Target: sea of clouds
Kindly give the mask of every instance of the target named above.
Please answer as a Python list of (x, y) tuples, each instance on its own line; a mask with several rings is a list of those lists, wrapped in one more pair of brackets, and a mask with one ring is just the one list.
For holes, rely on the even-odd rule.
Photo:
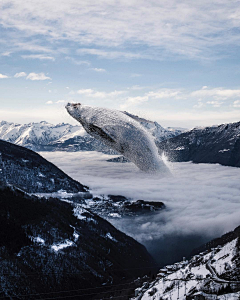
[(113, 156), (107, 155), (97, 152), (43, 152), (39, 153), (60, 168), (73, 178), (90, 187), (93, 195), (108, 194), (124, 195), (134, 200), (141, 199), (153, 201), (162, 201), (166, 205), (166, 209), (150, 216), (143, 216), (129, 219), (129, 218), (111, 220), (114, 226), (141, 242), (154, 254), (156, 251), (160, 253), (153, 241), (166, 241), (166, 246), (171, 243), (173, 236), (175, 241), (172, 248), (178, 247), (176, 237), (180, 238), (181, 243), (191, 244), (191, 249), (210, 239), (218, 236), (233, 229), (240, 224), (240, 168), (229, 167), (216, 164), (194, 164), (190, 162), (174, 163), (166, 162), (173, 176), (164, 177), (160, 175), (143, 173), (133, 163), (115, 163), (105, 161)]

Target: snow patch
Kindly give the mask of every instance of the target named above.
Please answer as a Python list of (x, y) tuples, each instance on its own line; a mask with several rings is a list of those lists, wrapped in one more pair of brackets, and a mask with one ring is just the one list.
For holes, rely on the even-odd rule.
[(69, 240), (65, 240), (63, 243), (53, 244), (51, 247), (51, 249), (55, 251), (55, 252), (59, 252), (58, 251), (63, 249), (74, 245), (74, 242)]
[(32, 241), (33, 239), (33, 242), (43, 244), (44, 245), (45, 244), (45, 240), (38, 236), (39, 237), (33, 237)]
[(230, 151), (230, 149), (223, 149), (218, 151), (220, 152), (221, 153), (222, 153)]
[(105, 236), (107, 236), (105, 237), (115, 242), (117, 242), (117, 240), (111, 235), (112, 234), (108, 232)]

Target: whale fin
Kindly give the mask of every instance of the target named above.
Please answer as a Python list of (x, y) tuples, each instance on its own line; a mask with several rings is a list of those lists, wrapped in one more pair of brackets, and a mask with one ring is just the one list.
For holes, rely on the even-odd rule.
[(96, 132), (94, 133), (96, 133), (104, 139), (105, 139), (111, 143), (115, 143), (114, 144), (116, 143), (114, 139), (111, 138), (113, 137), (111, 137), (104, 131), (99, 127), (91, 123), (91, 124), (88, 125), (88, 130), (92, 133)]

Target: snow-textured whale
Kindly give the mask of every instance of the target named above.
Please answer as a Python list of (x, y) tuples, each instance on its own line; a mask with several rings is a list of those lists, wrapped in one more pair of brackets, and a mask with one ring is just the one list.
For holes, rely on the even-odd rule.
[(158, 154), (157, 148), (151, 135), (134, 119), (120, 111), (88, 106), (79, 103), (75, 104), (69, 102), (66, 106), (68, 113), (74, 118), (81, 123), (85, 130), (91, 135), (113, 149), (119, 152), (126, 157), (140, 169), (147, 172), (161, 171), (169, 174), (169, 170)]

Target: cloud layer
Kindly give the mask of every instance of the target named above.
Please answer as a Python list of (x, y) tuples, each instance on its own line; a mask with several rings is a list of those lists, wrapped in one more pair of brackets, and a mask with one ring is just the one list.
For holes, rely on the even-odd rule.
[[(128, 1), (122, 0), (115, 2), (108, 0), (93, 1), (81, 0), (60, 1), (55, 0), (49, 1), (45, 0), (37, 1), (2, 0), (0, 6), (1, 11), (0, 24), (5, 28), (9, 29), (8, 42), (13, 50), (27, 48), (33, 51), (51, 52), (54, 48), (54, 41), (70, 41), (75, 43), (80, 47), (79, 54), (89, 54), (96, 55), (106, 58), (115, 58), (119, 57), (130, 58), (149, 58), (160, 59), (164, 56), (178, 55), (196, 59), (201, 58), (218, 57), (222, 55), (221, 51), (230, 46), (235, 47), (240, 45), (239, 32), (240, 18), (239, 1), (214, 0), (210, 2), (206, 0), (198, 1), (186, 1), (168, 0), (158, 1), (134, 0)], [(65, 51), (58, 46), (58, 52)], [(17, 39), (17, 35), (21, 38), (22, 42)], [(138, 51), (136, 45), (141, 45)], [(116, 51), (116, 47), (123, 49)]]
[(208, 238), (221, 235), (239, 225), (240, 219), (239, 202), (240, 188), (239, 184), (240, 168), (226, 167), (215, 164), (171, 163), (167, 163), (172, 172), (172, 178), (164, 178), (142, 173), (132, 163), (126, 164), (105, 162), (110, 156), (94, 152), (79, 152), (75, 153), (61, 152), (47, 153), (43, 151), (42, 155), (62, 169), (68, 174), (82, 183), (88, 185), (95, 194), (120, 194), (131, 198), (135, 200), (140, 199), (155, 201), (162, 201), (168, 206), (166, 210), (150, 217), (141, 217), (129, 220), (118, 220), (114, 221), (114, 225), (145, 244), (152, 240), (156, 240), (168, 235), (195, 235), (204, 236)]

